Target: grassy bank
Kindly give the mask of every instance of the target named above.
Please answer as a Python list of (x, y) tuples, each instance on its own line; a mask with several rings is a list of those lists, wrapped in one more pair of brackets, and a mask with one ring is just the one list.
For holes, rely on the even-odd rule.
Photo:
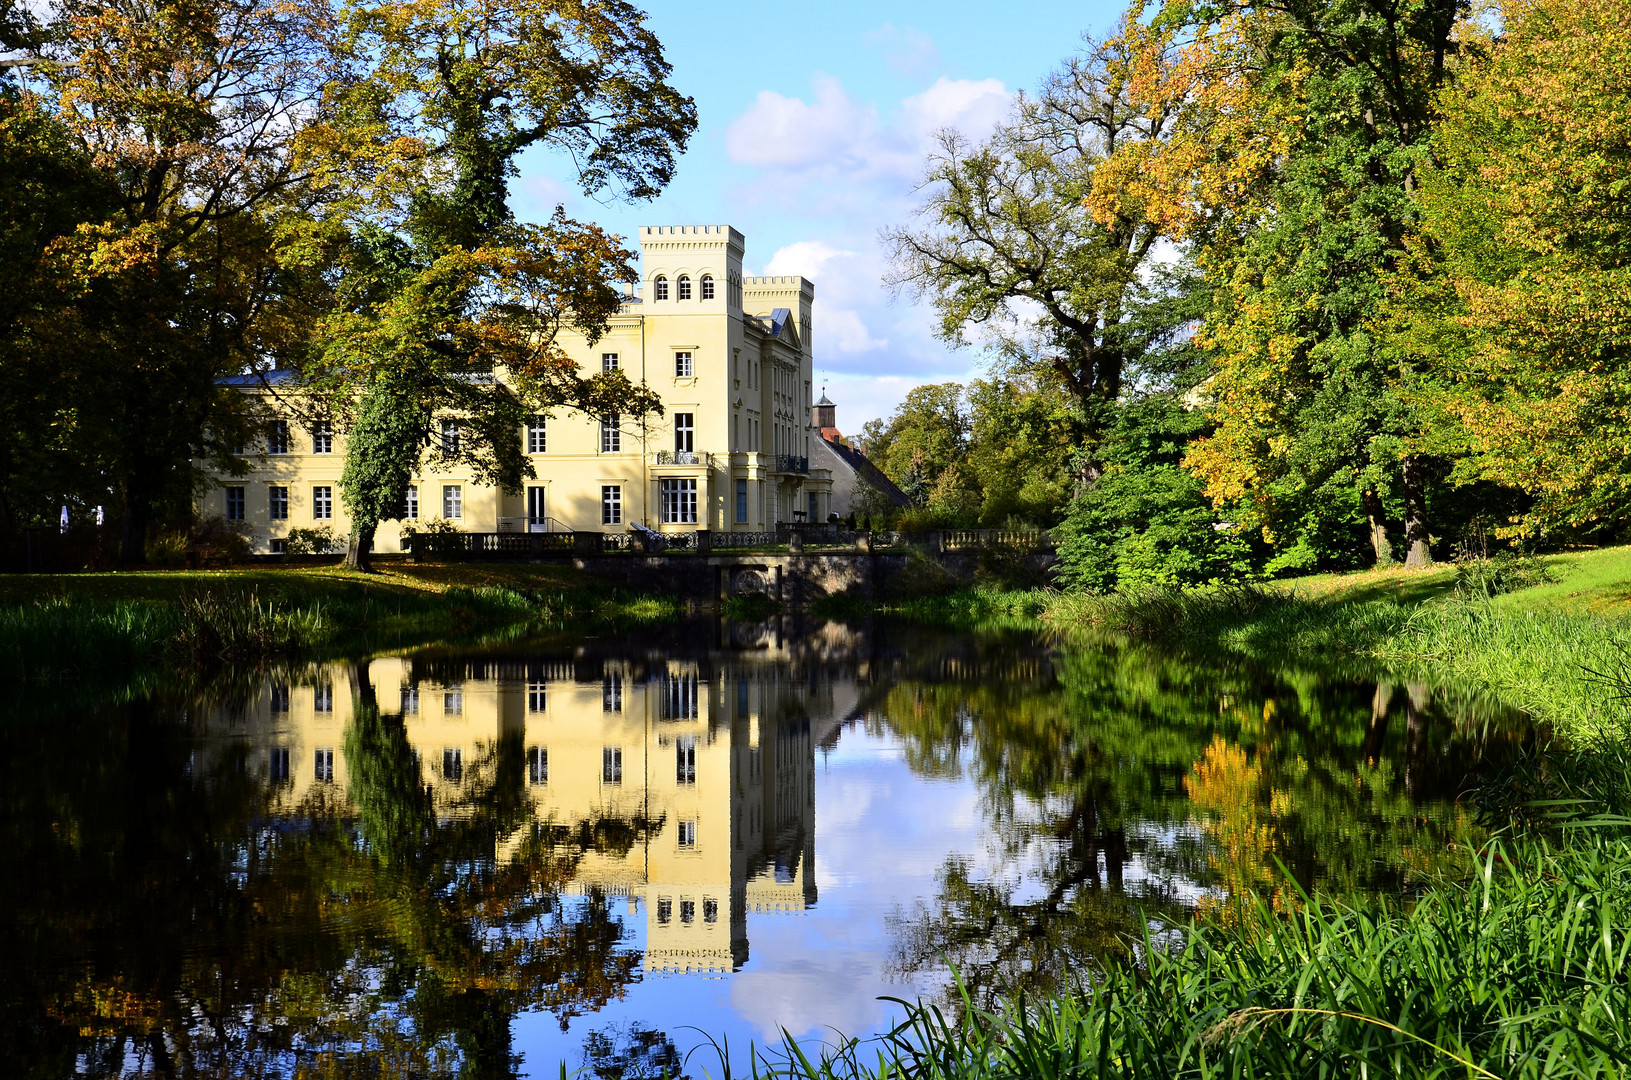
[(1484, 812), (1507, 823), (1497, 842), (1466, 854), (1460, 870), (1413, 903), (1352, 907), (1302, 895), (1289, 913), (1250, 908), (1241, 922), (1203, 922), (1143, 936), (1125, 962), (1084, 970), (1080, 986), (1051, 998), (1012, 1001), (1000, 1012), (950, 1020), (932, 1007), (909, 1006), (905, 1024), (880, 1040), (841, 1042), (821, 1050), (789, 1044), (751, 1064), (753, 1075), (835, 1080), (894, 1077), (992, 1080), (1064, 1078), (1286, 1078), (1385, 1077), (1523, 1079), (1624, 1077), (1631, 1065), (1631, 837), (1627, 834), (1631, 756), (1615, 748), (1531, 762), (1520, 774), (1496, 779), (1484, 794)]
[(93, 675), (127, 674), (145, 665), (332, 655), (374, 650), (503, 627), (605, 626), (675, 618), (679, 608), (673, 600), (628, 594), (567, 568), (522, 566), (398, 566), (367, 575), (329, 567), (130, 572), (0, 578), (0, 680), (55, 679)]
[(1206, 652), (1228, 651), (1268, 662), (1303, 661), (1380, 667), (1407, 681), (1472, 685), (1554, 727), (1557, 732), (1580, 744), (1631, 737), (1631, 700), (1619, 685), (1631, 671), (1631, 548), (1550, 557), (1503, 581), (1483, 568), (1442, 567), (1422, 574), (1393, 571), (1314, 577), (1269, 586), (1187, 591), (1159, 589), (1111, 596), (1060, 594), (1049, 597), (1044, 619), (1066, 632), (1107, 631)]

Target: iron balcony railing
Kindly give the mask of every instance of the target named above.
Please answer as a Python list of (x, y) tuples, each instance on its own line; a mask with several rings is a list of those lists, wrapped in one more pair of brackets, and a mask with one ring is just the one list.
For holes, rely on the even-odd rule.
[(713, 455), (708, 452), (670, 451), (658, 451), (655, 456), (655, 464), (660, 465), (668, 465), (713, 466)]
[(777, 464), (776, 468), (778, 472), (802, 474), (808, 474), (809, 470), (808, 458), (803, 456), (786, 455), (777, 455)]

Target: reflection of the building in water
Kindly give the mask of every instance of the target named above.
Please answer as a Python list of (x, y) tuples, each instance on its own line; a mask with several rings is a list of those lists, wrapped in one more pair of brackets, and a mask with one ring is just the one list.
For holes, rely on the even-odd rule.
[(383, 657), (356, 669), (336, 663), (265, 684), (246, 707), (210, 713), (202, 750), (230, 772), (246, 772), (267, 784), (273, 816), (354, 818), (345, 735), (356, 704), (350, 688), (365, 676), (383, 713), (399, 712), (420, 776), (438, 816), (456, 816), (471, 787), (492, 778), (500, 745), (524, 747), (523, 787), (532, 812), (526, 824), (500, 839), (493, 857), (502, 865), (532, 836), (614, 822), (643, 823), (631, 845), (609, 845), (585, 852), (566, 891), (627, 898), (632, 913), (643, 904), (646, 916), (645, 967), (652, 972), (725, 973), (747, 960), (746, 912), (798, 912), (814, 902), (814, 751), (853, 701), (854, 685), (815, 665), (804, 671), (776, 662), (564, 658), (444, 662)]

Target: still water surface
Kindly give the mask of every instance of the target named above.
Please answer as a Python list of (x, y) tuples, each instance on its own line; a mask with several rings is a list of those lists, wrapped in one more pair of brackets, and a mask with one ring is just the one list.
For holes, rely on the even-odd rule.
[(1295, 903), (1285, 876), (1347, 896), (1408, 891), (1445, 861), (1448, 844), (1476, 829), (1458, 795), (1525, 737), (1523, 723), (1473, 699), (1412, 686), (1111, 648), (1061, 648), (1023, 635), (959, 636), (916, 629), (705, 625), (623, 640), (556, 641), (466, 652), (439, 650), (269, 672), (227, 673), (189, 696), (163, 692), (61, 714), (36, 709), (5, 724), (4, 866), (0, 873), (0, 1059), (15, 1076), (557, 1075), (561, 1063), (607, 1077), (720, 1071), (710, 1038), (732, 1046), (885, 1030), (899, 1010), (881, 997), (948, 999), (948, 960), (979, 998), (1016, 984), (1045, 989), (1120, 951), (1146, 925), (1231, 914), (1248, 897)]

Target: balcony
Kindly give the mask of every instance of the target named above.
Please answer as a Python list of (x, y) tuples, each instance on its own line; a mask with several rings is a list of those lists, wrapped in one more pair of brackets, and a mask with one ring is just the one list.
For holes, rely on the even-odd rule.
[(704, 466), (711, 467), (713, 463), (713, 455), (708, 452), (660, 451), (655, 454), (655, 465)]
[(782, 454), (776, 456), (776, 471), (782, 473), (809, 474), (809, 469), (808, 457)]

